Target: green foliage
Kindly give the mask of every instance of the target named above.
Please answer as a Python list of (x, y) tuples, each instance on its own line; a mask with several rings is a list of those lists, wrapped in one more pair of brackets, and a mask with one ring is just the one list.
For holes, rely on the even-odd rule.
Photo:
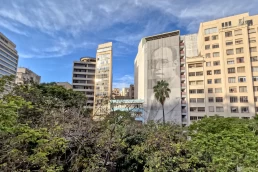
[[(0, 90), (2, 94), (0, 101), (0, 171), (40, 171), (54, 172), (63, 171), (70, 172), (79, 171), (102, 172), (106, 171), (143, 172), (164, 172), (168, 171), (179, 172), (200, 171), (207, 172), (219, 171), (226, 172), (238, 171), (247, 172), (258, 171), (258, 116), (251, 120), (229, 118), (209, 117), (197, 122), (186, 128), (169, 123), (161, 125), (154, 123), (141, 124), (135, 121), (129, 112), (112, 111), (101, 121), (93, 121), (84, 106), (86, 100), (85, 96), (79, 93), (64, 89), (54, 83), (37, 85), (32, 83), (18, 86), (12, 85), (12, 77), (2, 77), (0, 81)], [(13, 87), (12, 91), (5, 89), (7, 85)]]

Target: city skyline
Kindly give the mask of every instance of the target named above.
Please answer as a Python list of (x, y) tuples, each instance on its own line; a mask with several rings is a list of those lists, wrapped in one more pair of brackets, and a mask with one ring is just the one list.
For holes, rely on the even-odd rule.
[(63, 82), (67, 81), (71, 83), (73, 62), (84, 56), (90, 56), (95, 57), (97, 45), (109, 41), (113, 42), (114, 51), (113, 60), (113, 88), (122, 88), (134, 83), (133, 79), (134, 73), (134, 61), (137, 51), (138, 43), (142, 37), (176, 30), (180, 30), (182, 34), (197, 33), (200, 22), (211, 20), (231, 15), (247, 12), (251, 15), (255, 14), (255, 7), (258, 2), (251, 0), (248, 6), (243, 1), (230, 1), (226, 2), (222, 1), (200, 1), (196, 2), (182, 1), (174, 3), (168, 0), (160, 1), (158, 5), (155, 1), (134, 1), (130, 2), (124, 1), (99, 1), (97, 6), (91, 3), (93, 2), (74, 1), (71, 7), (68, 1), (63, 1), (63, 3), (57, 3), (60, 1), (36, 1), (28, 3), (13, 1), (6, 1), (0, 0), (1, 4), (0, 11), (0, 31), (15, 43), (20, 57), (18, 67), (23, 66), (30, 69), (42, 77), (42, 82)]

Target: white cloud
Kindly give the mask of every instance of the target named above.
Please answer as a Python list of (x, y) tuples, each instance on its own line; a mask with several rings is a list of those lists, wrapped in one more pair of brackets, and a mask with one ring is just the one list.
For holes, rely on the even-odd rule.
[(126, 87), (127, 88), (131, 85), (129, 84), (133, 84), (134, 82), (134, 78), (130, 75), (125, 75), (119, 78), (114, 78), (113, 84), (113, 88), (119, 88), (121, 89)]

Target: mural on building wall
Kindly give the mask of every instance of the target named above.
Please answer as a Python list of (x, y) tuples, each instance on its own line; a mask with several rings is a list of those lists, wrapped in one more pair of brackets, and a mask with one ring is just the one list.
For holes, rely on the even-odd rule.
[(147, 58), (147, 96), (145, 100), (147, 100), (147, 107), (145, 107), (145, 120), (162, 121), (163, 119), (163, 113), (161, 104), (156, 100), (154, 95), (153, 88), (159, 80), (164, 80), (169, 83), (169, 87), (171, 91), (169, 97), (165, 102), (164, 108), (165, 110), (165, 120), (170, 122), (181, 123), (181, 106), (180, 69), (179, 43), (179, 36), (175, 36), (171, 37), (165, 38), (149, 41), (146, 44), (145, 54)]

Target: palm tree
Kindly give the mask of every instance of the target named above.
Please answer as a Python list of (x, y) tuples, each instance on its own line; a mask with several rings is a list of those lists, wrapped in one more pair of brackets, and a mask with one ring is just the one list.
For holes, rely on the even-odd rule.
[(160, 102), (162, 106), (163, 110), (163, 124), (165, 124), (165, 118), (164, 109), (164, 105), (166, 98), (169, 98), (169, 93), (172, 91), (168, 88), (169, 84), (166, 81), (162, 80), (160, 81), (158, 81), (156, 86), (153, 87), (155, 95), (156, 100)]

